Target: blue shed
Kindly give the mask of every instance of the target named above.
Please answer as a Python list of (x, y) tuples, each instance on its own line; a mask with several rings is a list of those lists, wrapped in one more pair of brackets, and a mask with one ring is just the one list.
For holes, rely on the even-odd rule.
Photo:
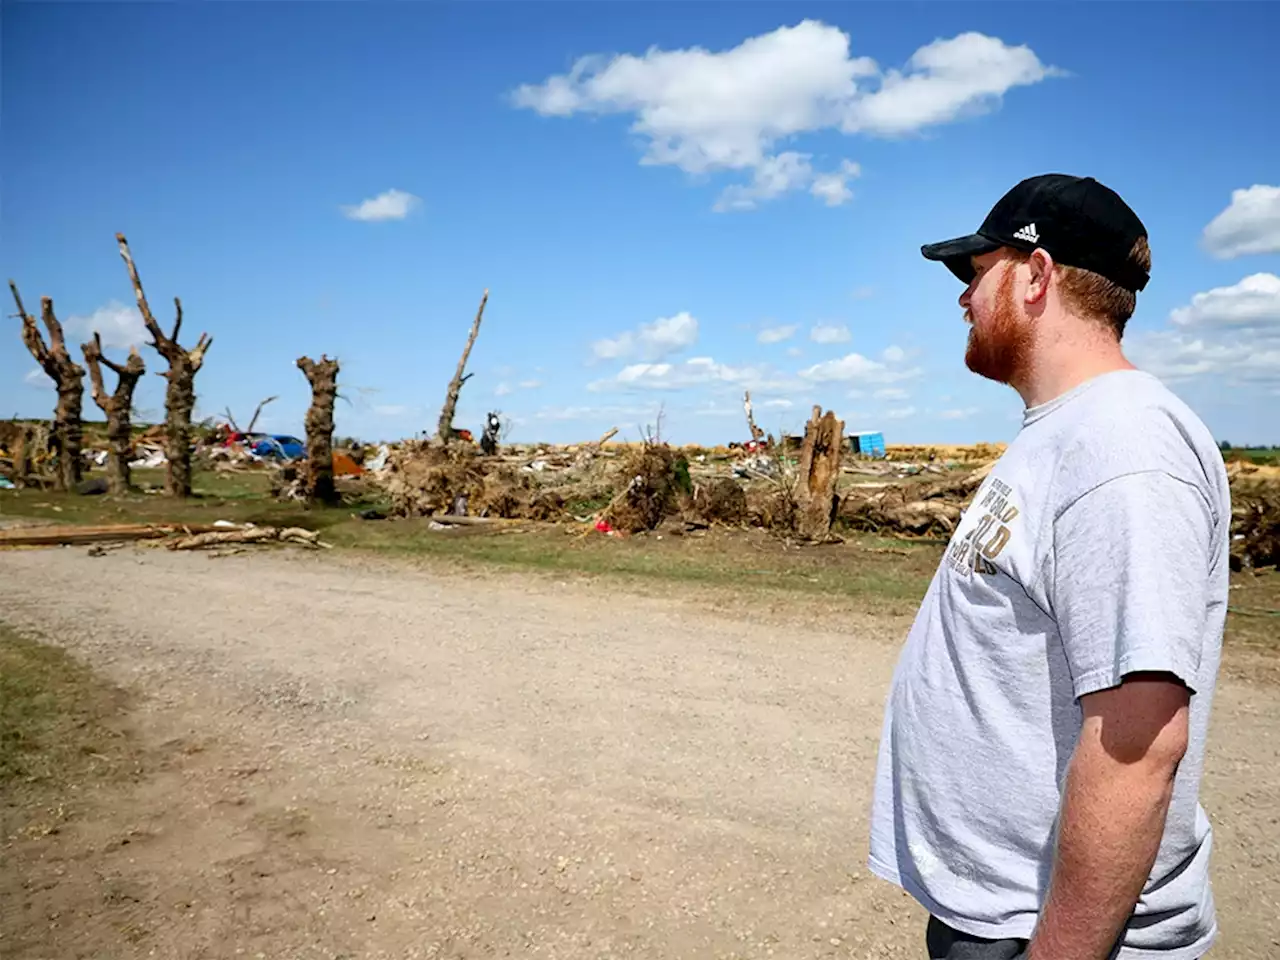
[(849, 442), (851, 451), (856, 454), (873, 457), (882, 458), (886, 456), (885, 440), (881, 431), (864, 431), (849, 435)]

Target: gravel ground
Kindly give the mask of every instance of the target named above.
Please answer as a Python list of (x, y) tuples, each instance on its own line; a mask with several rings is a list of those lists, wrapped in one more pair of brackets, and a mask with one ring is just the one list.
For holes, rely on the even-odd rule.
[[(819, 630), (795, 631), (776, 620), (710, 615), (687, 598), (635, 597), (608, 583), (443, 575), (380, 562), (263, 552), (218, 559), (138, 548), (90, 559), (82, 549), (10, 552), (0, 556), (1, 619), (65, 645), (140, 696), (130, 721), (143, 745), (143, 770), (126, 785), (86, 786), (57, 834), (8, 841), (0, 930), (10, 957), (336, 958), (483, 957), (923, 957), (923, 914), (907, 897), (865, 872), (867, 812), (882, 703), (905, 620), (845, 617)], [(1225, 677), (1219, 691), (1204, 797), (1217, 830), (1215, 891), (1225, 932), (1214, 957), (1255, 960), (1280, 956), (1280, 689)]]

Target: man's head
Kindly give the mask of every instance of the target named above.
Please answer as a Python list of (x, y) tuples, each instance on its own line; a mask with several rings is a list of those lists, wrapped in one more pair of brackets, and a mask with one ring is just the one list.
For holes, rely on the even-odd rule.
[(1024, 378), (1035, 354), (1104, 336), (1118, 342), (1136, 306), (1136, 293), (1146, 286), (1150, 269), (1150, 254), (1145, 226), (1119, 196), (1093, 179), (1051, 174), (1024, 180), (997, 202), (976, 234), (922, 247), (925, 257), (944, 262), (967, 286), (959, 300), (972, 327), (965, 361), (975, 373), (1007, 384)]

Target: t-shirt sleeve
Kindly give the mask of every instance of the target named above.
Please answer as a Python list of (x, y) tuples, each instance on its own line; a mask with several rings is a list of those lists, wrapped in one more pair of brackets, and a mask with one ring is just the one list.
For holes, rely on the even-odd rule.
[(1105, 482), (1076, 499), (1055, 519), (1049, 596), (1077, 697), (1118, 685), (1129, 673), (1150, 671), (1169, 672), (1195, 692), (1203, 644), (1216, 524), (1210, 505), (1197, 486), (1157, 470), (1124, 475)]

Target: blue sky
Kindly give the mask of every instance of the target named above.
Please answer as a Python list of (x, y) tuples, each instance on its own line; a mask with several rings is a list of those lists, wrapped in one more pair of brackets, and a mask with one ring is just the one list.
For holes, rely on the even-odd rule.
[[(478, 430), (489, 408), (512, 418), (511, 440), (579, 440), (616, 425), (634, 439), (663, 405), (666, 434), (677, 442), (743, 440), (742, 389), (750, 388), (763, 427), (794, 430), (815, 402), (836, 409), (852, 429), (883, 429), (891, 442), (968, 442), (1011, 438), (1021, 409), (1016, 394), (966, 372), (958, 282), (919, 255), (919, 244), (971, 231), (1009, 185), (1047, 170), (1093, 175), (1121, 192), (1151, 232), (1156, 266), (1126, 340), (1136, 362), (1163, 377), (1198, 409), (1220, 439), (1280, 443), (1280, 125), (1266, 118), (1280, 8), (1270, 4), (1091, 5), (567, 3), (3, 4), (0, 260), (31, 308), (47, 293), (78, 343), (96, 326), (119, 357), (139, 327), (113, 233), (126, 232), (154, 310), (167, 327), (175, 293), (185, 303), (184, 341), (206, 329), (215, 338), (197, 382), (200, 413), (248, 415), (259, 398), (278, 393), (264, 420), (270, 429), (300, 432), (309, 391), (293, 360), (324, 352), (342, 359), (338, 432), (376, 440), (431, 430), (483, 288), (491, 295), (460, 408), (460, 424)], [(45, 416), (54, 403), (10, 321), (0, 349), (0, 413)], [(159, 417), (163, 382), (149, 372), (137, 405)], [(151, 372), (163, 362), (144, 348)]]

